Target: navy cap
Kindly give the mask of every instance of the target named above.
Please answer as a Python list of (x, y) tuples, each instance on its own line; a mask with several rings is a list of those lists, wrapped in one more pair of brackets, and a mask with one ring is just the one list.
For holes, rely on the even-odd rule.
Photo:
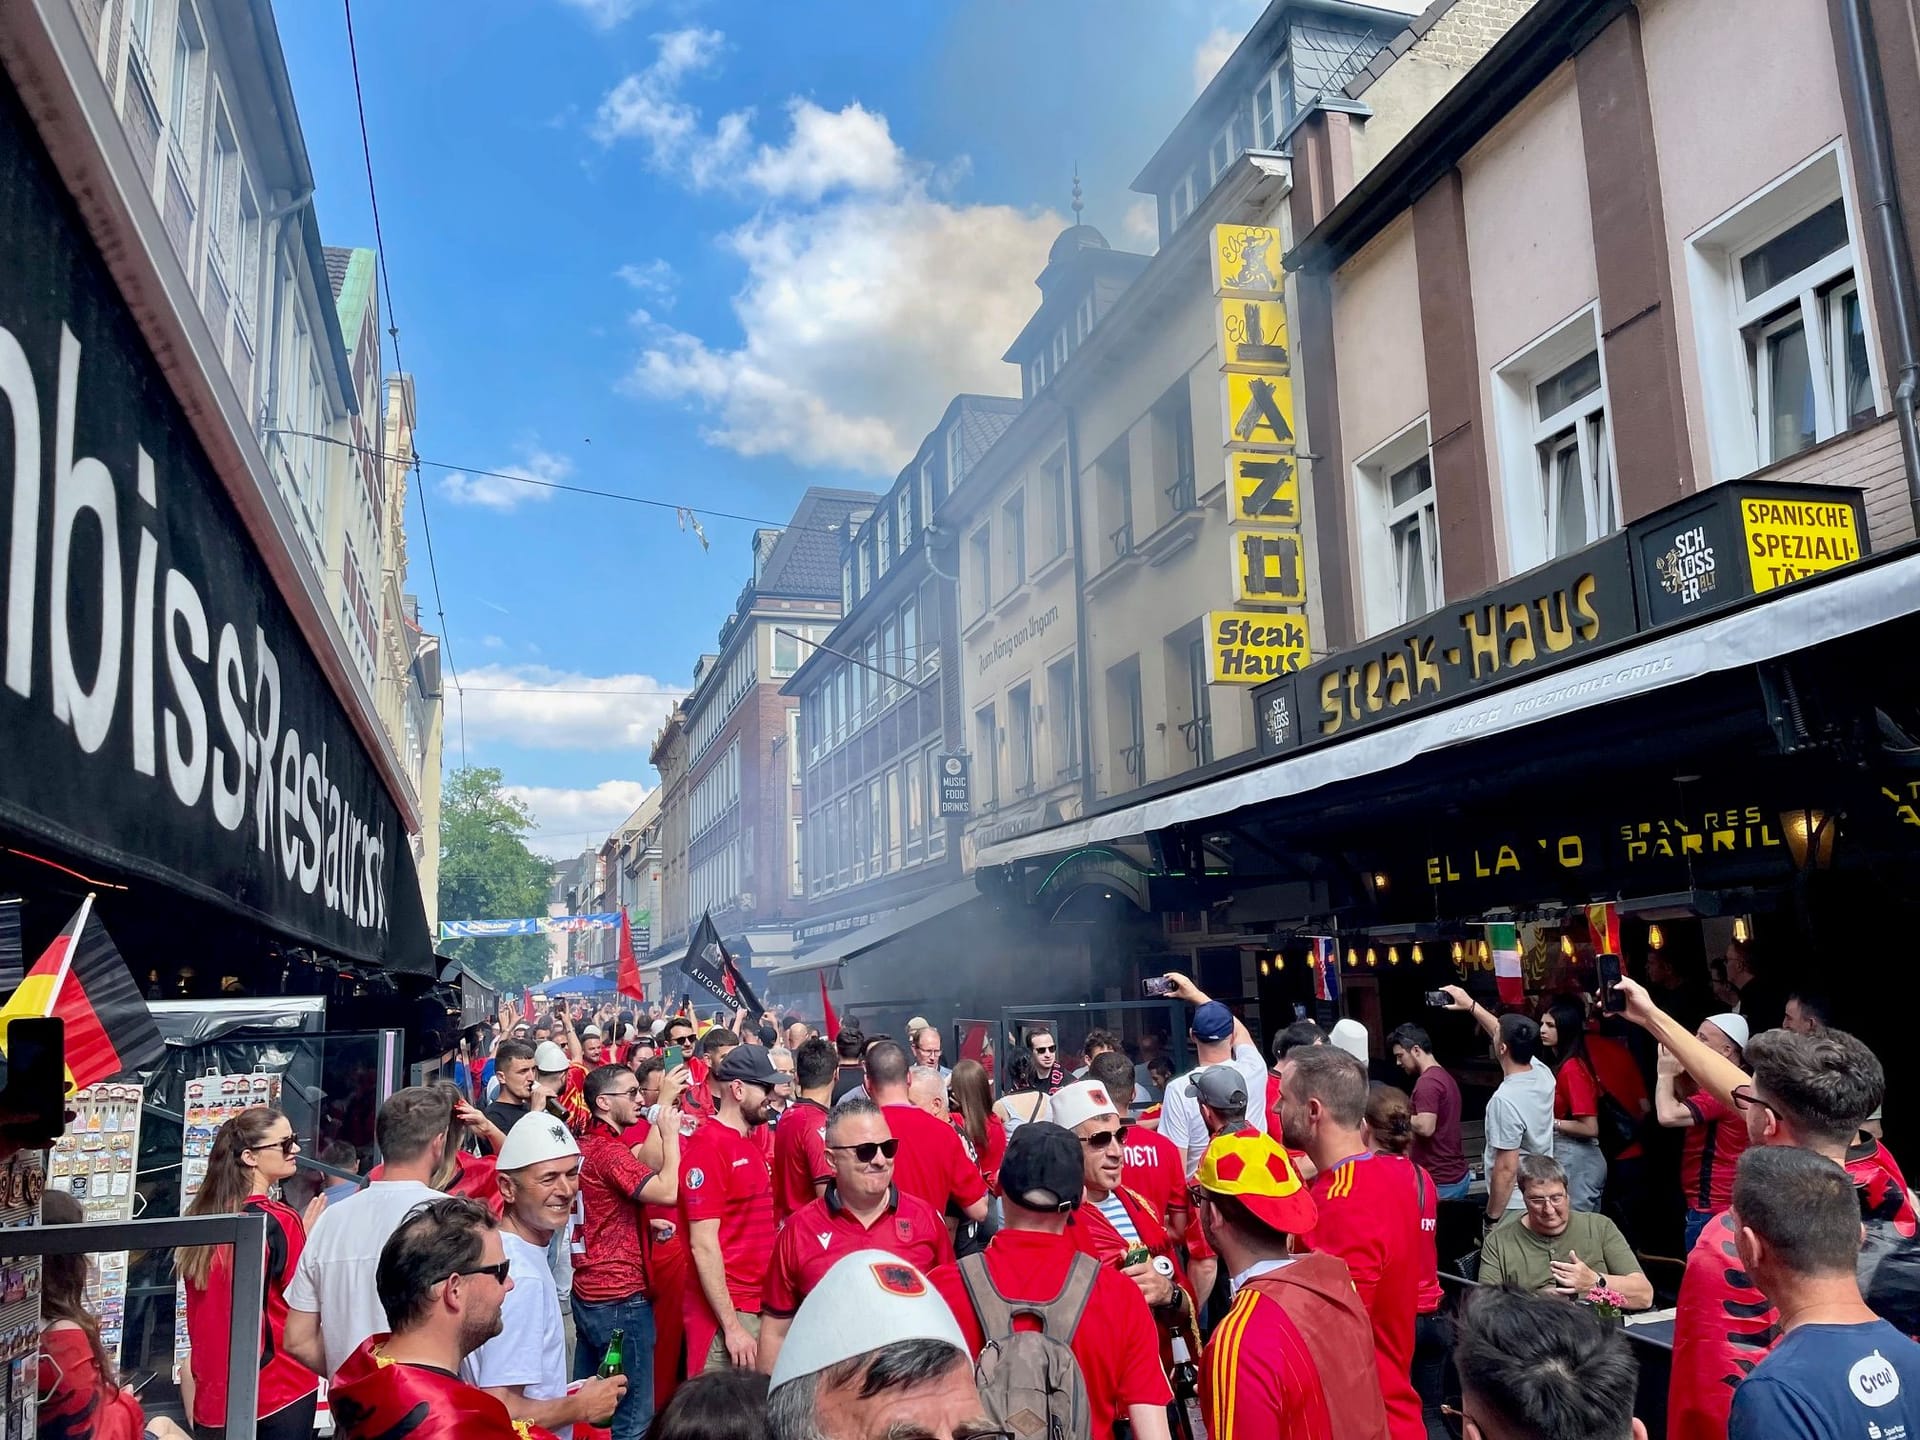
[(1234, 1016), (1227, 1006), (1218, 1001), (1209, 1001), (1195, 1008), (1191, 1024), (1195, 1037), (1200, 1041), (1215, 1042), (1227, 1040), (1234, 1032)]

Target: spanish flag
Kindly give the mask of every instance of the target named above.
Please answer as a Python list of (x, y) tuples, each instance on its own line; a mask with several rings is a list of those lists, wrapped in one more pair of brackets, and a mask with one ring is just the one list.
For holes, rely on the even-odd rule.
[(82, 1088), (153, 1064), (163, 1054), (163, 1040), (133, 977), (94, 910), (90, 893), (68, 927), (41, 955), (0, 1012), (0, 1049), (6, 1048), (6, 1032), (13, 1019), (56, 1016), (65, 1021), (66, 1067), (70, 1088)]

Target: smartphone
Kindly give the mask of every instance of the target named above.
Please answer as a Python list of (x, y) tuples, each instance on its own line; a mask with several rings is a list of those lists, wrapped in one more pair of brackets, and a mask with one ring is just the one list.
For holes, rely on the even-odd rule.
[(667, 1069), (671, 1069), (684, 1065), (686, 1058), (685, 1047), (678, 1045), (668, 1045), (663, 1052), (664, 1063)]
[(1596, 961), (1603, 1008), (1604, 1013), (1618, 1014), (1625, 1012), (1627, 998), (1617, 989), (1622, 977), (1622, 960), (1618, 955), (1602, 953), (1596, 956)]
[(8, 1030), (4, 1089), (0, 1089), (0, 1114), (4, 1114), (6, 1133), (21, 1144), (41, 1149), (63, 1134), (66, 1088), (64, 1057), (64, 1021), (56, 1017), (33, 1017), (14, 1020)]
[(1425, 1003), (1431, 1008), (1449, 1008), (1452, 1004), (1452, 998), (1445, 990), (1433, 990), (1425, 992)]
[(1173, 982), (1168, 976), (1151, 976), (1145, 979), (1143, 986), (1145, 995), (1149, 997), (1166, 997), (1172, 995), (1175, 989)]

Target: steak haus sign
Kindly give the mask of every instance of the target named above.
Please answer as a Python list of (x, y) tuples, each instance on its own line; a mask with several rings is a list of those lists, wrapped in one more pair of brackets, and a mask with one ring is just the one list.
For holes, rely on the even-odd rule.
[(430, 962), (425, 933), (394, 932), (396, 912), (408, 922), (421, 911), (398, 887), (417, 887), (408, 838), (397, 809), (306, 644), (75, 213), (10, 86), (2, 86), (0, 113), (15, 142), (0, 149), (0, 374), (0, 782), (0, 817), (57, 844), (155, 875), (290, 935), (357, 958)]

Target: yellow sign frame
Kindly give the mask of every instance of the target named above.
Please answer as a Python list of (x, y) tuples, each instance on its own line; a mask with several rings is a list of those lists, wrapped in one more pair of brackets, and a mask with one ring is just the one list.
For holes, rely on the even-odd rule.
[(1207, 612), (1204, 618), (1208, 684), (1254, 685), (1304, 669), (1311, 659), (1311, 634), (1306, 613), (1220, 610)]

